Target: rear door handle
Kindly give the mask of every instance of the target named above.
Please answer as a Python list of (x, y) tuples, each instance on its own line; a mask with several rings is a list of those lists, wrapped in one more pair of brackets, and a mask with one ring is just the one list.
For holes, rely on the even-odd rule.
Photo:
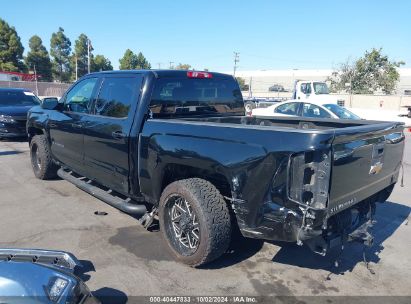
[(115, 131), (113, 132), (112, 133), (112, 137), (115, 139), (124, 139), (127, 135), (121, 131)]

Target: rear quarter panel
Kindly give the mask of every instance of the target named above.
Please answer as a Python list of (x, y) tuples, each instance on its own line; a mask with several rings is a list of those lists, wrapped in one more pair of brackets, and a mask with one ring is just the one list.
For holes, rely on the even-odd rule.
[(290, 155), (297, 152), (321, 148), (330, 149), (333, 136), (332, 132), (318, 132), (280, 127), (274, 130), (273, 127), (210, 123), (176, 120), (153, 120), (145, 121), (140, 140), (140, 158), (139, 165), (140, 187), (143, 194), (156, 204), (162, 192), (164, 169), (168, 164), (178, 164), (206, 170), (212, 174), (216, 173), (224, 176), (230, 186), (233, 198), (238, 204), (237, 220), (247, 226), (253, 226), (259, 218), (265, 203), (272, 200), (271, 186), (275, 175), (277, 180), (282, 180), (282, 187), (276, 196), (279, 204), (287, 204), (286, 181), (287, 170), (283, 170), (279, 173), (279, 168), (286, 169)]

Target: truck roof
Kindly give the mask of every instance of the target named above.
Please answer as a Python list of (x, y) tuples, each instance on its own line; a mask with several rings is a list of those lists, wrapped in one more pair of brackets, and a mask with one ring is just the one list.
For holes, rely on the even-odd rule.
[(141, 74), (147, 74), (151, 73), (155, 75), (156, 78), (160, 78), (164, 77), (171, 78), (176, 78), (187, 77), (187, 72), (199, 72), (212, 74), (213, 79), (214, 78), (233, 78), (233, 76), (232, 75), (214, 72), (203, 71), (183, 70), (167, 70), (163, 69), (163, 70), (154, 69), (152, 70), (123, 70), (109, 71), (95, 72), (88, 74), (87, 75), (87, 76), (91, 75), (110, 74), (128, 74), (132, 73)]

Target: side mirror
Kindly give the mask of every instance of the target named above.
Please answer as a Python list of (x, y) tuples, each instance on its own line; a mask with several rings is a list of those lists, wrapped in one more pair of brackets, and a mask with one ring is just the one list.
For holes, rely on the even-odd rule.
[(58, 100), (57, 98), (45, 98), (42, 103), (42, 105), (41, 105), (43, 109), (52, 110), (53, 110), (57, 109), (59, 105)]

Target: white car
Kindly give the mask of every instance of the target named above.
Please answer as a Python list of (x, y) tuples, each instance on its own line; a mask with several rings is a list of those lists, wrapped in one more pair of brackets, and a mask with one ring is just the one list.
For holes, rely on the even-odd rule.
[(263, 116), (267, 117), (280, 116), (288, 116), (301, 117), (317, 118), (340, 119), (361, 119), (360, 117), (346, 109), (336, 104), (328, 103), (320, 104), (297, 100), (290, 100), (278, 103), (274, 105), (270, 106), (266, 108), (256, 108), (252, 110), (251, 116), (255, 116), (259, 117)]

